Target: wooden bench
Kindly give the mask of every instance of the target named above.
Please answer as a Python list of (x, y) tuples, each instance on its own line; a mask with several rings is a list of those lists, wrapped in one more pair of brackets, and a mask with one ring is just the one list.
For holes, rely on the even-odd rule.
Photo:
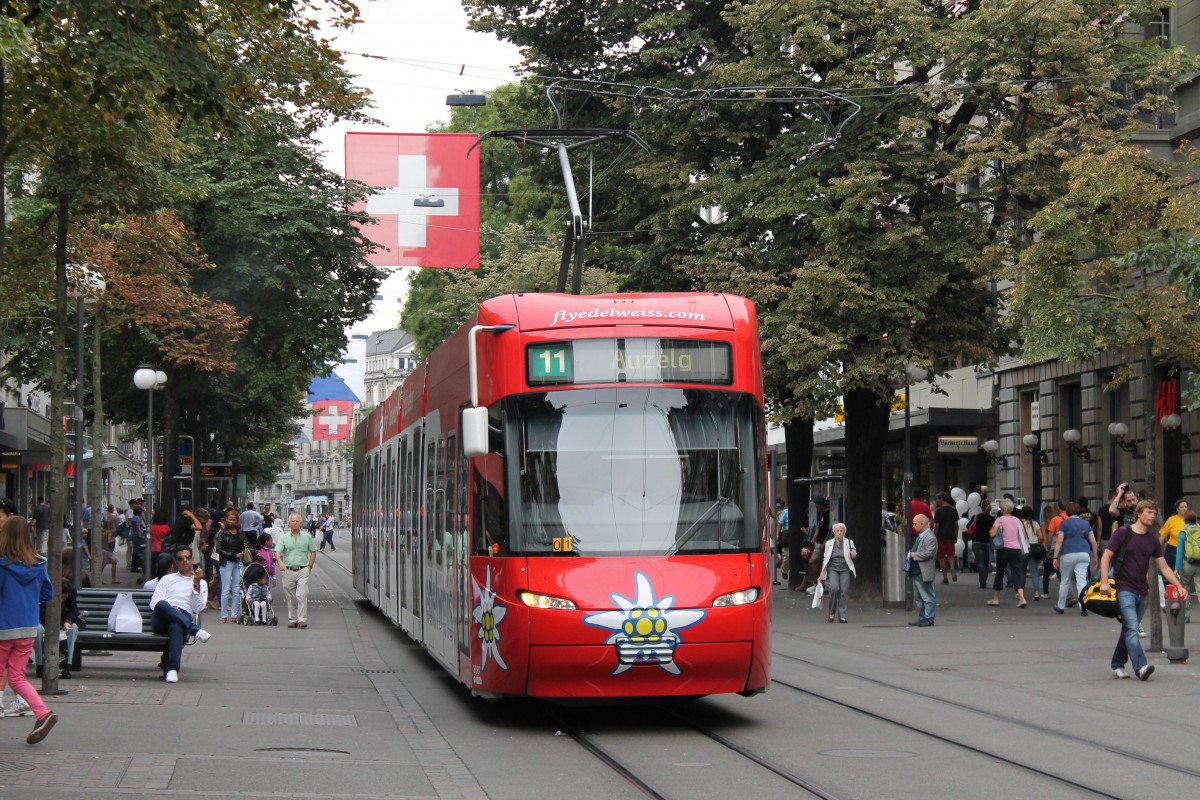
[(165, 652), (168, 642), (168, 636), (152, 633), (152, 614), (149, 603), (153, 591), (145, 590), (124, 590), (130, 593), (141, 615), (143, 624), (141, 633), (117, 633), (107, 630), (109, 614), (120, 591), (112, 589), (83, 588), (78, 591), (77, 600), (82, 622), (77, 633), (72, 669), (79, 672), (82, 668), (82, 650), (111, 650)]

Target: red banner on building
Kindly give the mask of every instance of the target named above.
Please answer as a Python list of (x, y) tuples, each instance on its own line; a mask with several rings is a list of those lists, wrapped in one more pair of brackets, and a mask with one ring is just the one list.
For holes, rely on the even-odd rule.
[(479, 267), (480, 215), (480, 162), (478, 149), (469, 149), (479, 140), (475, 134), (428, 134), (348, 133), (345, 140), (346, 178), (363, 182), (377, 191), (351, 210), (365, 211), (379, 222), (361, 227), (365, 235), (381, 248), (368, 259), (376, 266), (413, 266), (451, 268), (475, 268)]

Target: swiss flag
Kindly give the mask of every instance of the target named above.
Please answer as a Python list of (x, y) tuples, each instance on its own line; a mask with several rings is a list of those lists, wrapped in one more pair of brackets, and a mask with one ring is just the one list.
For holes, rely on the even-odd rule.
[(365, 211), (379, 222), (361, 227), (365, 235), (382, 248), (368, 258), (375, 266), (412, 266), (454, 268), (479, 267), (480, 217), (480, 160), (478, 148), (469, 150), (479, 139), (475, 134), (346, 133), (345, 142), (345, 176), (379, 190), (351, 210)]
[(352, 434), (354, 402), (345, 400), (318, 400), (311, 403), (313, 413), (312, 426), (312, 441), (340, 441), (349, 440)]

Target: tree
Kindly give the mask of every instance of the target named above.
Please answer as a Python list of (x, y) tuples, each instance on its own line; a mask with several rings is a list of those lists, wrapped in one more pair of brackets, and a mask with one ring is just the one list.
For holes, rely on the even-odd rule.
[[(653, 157), (634, 156), (597, 195), (613, 198), (619, 226), (640, 231), (632, 244), (650, 255), (622, 272), (626, 288), (682, 286), (737, 291), (759, 304), (769, 400), (778, 421), (826, 417), (840, 396), (846, 409), (847, 522), (860, 538), (879, 529), (883, 445), (895, 379), (910, 362), (942, 372), (954, 363), (989, 363), (1009, 346), (1012, 334), (999, 317), (998, 280), (1011, 276), (1020, 251), (1033, 241), (1027, 219), (1065, 190), (1063, 163), (1092, 137), (1141, 112), (1163, 107), (1165, 89), (1187, 60), (1178, 51), (1125, 35), (1127, 25), (1147, 21), (1160, 12), (1153, 2), (1126, 2), (1110, 17), (1072, 0), (1019, 5), (998, 1), (953, 5), (902, 0), (865, 4), (857, 0), (753, 1), (734, 4), (539, 4), (539, 14), (522, 2), (473, 2), (475, 24), (525, 46), (530, 70), (627, 84), (573, 84), (572, 117), (581, 124), (633, 127), (652, 145)], [(860, 549), (860, 586), (878, 592), (879, 550)], [(557, 25), (568, 11), (590, 21), (587, 31)], [(686, 17), (707, 24), (686, 28), (661, 24)], [(1112, 88), (1123, 80), (1139, 93), (1129, 98)], [(806, 508), (806, 496), (791, 492), (791, 508)], [(719, 207), (719, 223), (699, 212)]]

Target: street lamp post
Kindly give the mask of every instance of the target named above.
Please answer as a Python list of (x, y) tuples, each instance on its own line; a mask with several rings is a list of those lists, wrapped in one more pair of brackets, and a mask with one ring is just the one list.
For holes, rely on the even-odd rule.
[(148, 391), (148, 422), (147, 433), (149, 476), (143, 482), (143, 493), (147, 498), (147, 512), (149, 516), (153, 516), (157, 485), (157, 478), (155, 460), (155, 451), (156, 447), (153, 430), (153, 394), (154, 390), (163, 388), (167, 381), (167, 376), (163, 371), (142, 367), (134, 373), (133, 380), (136, 387)]
[[(73, 587), (78, 590), (82, 584), (82, 565), (83, 495), (82, 490), (83, 468), (83, 414), (84, 392), (83, 387), (84, 367), (84, 330), (85, 306), (96, 302), (106, 287), (106, 283), (98, 271), (86, 264), (68, 264), (71, 285), (68, 294), (76, 299), (76, 373), (75, 404), (73, 416), (74, 446), (74, 477), (72, 491)], [(100, 453), (93, 452), (92, 465), (99, 463)]]

